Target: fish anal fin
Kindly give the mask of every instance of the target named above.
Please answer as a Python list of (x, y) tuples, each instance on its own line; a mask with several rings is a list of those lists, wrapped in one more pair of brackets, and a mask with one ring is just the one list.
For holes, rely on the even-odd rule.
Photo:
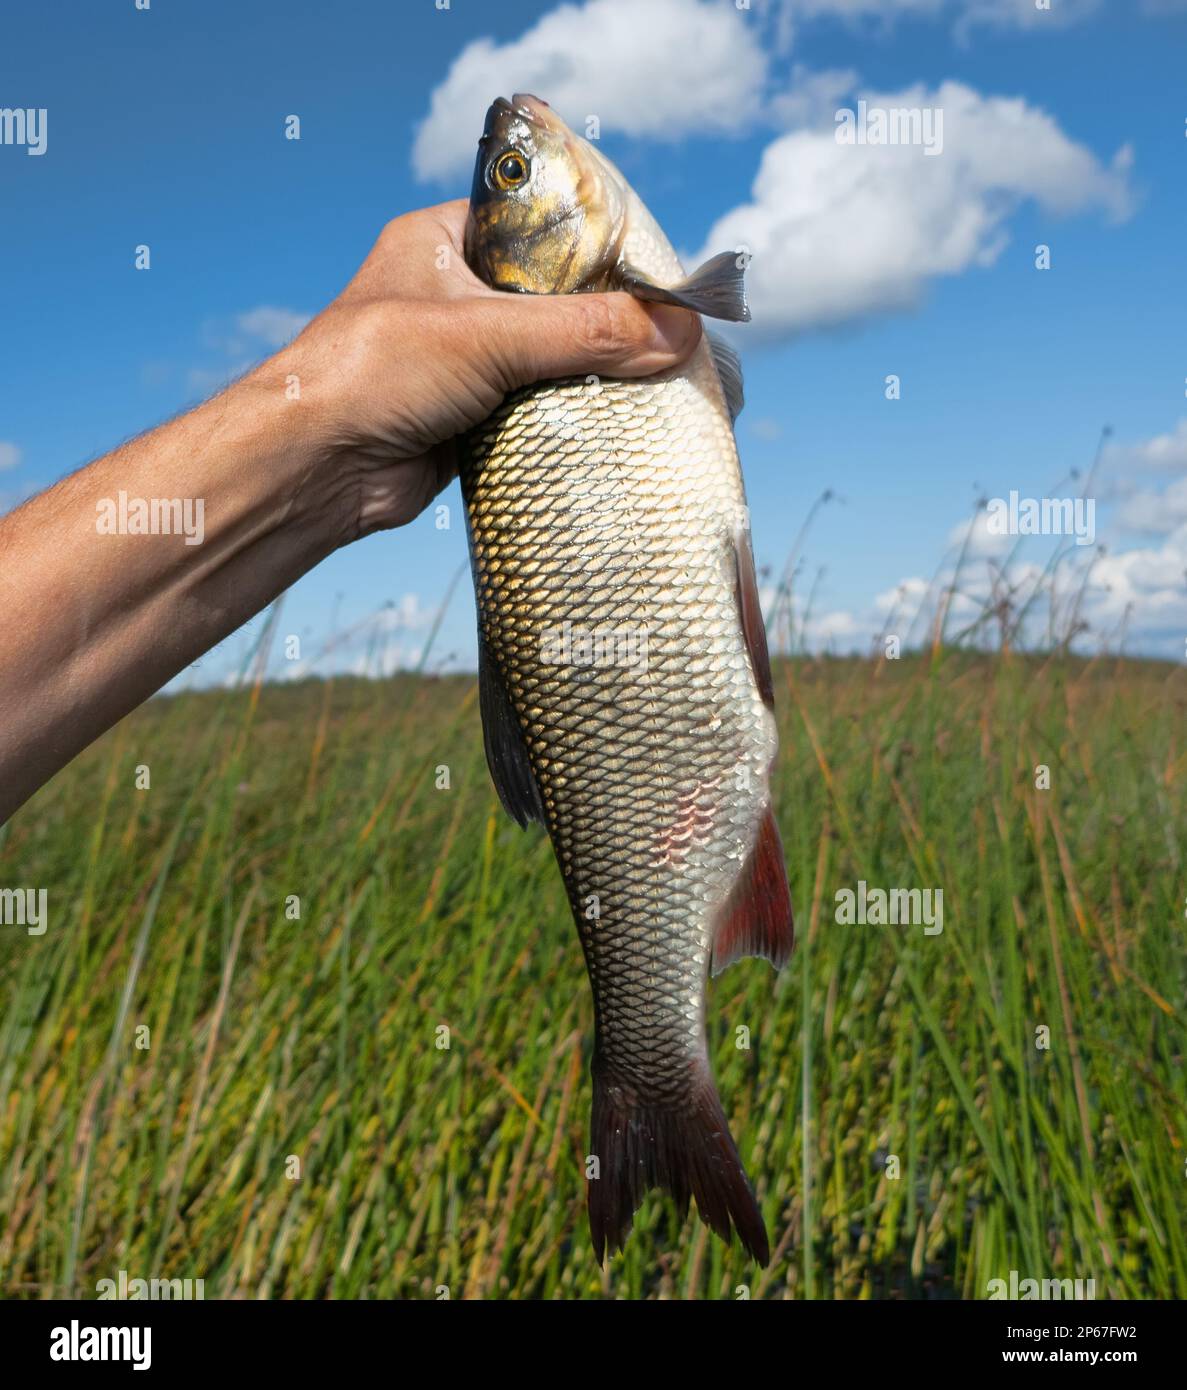
[(633, 1216), (648, 1189), (658, 1187), (670, 1193), (682, 1214), (694, 1198), (702, 1220), (727, 1242), (735, 1230), (745, 1248), (760, 1266), (769, 1262), (769, 1246), (764, 1221), (730, 1132), (706, 1061), (694, 1063), (685, 1096), (651, 1101), (594, 1055), (591, 1154), (598, 1159), (597, 1176), (589, 1178), (587, 1199), (591, 1234), (599, 1265), (607, 1252), (621, 1249), (633, 1223)]
[(754, 561), (749, 535), (740, 530), (735, 540), (736, 580), (737, 596), (743, 632), (760, 695), (770, 709), (774, 706), (773, 680), (765, 627), (760, 602)]
[(527, 746), (496, 662), (489, 650), (484, 638), (479, 636), (479, 688), (481, 716), (487, 762), (495, 788), (506, 811), (522, 827), (532, 821), (545, 822), (544, 808), (535, 777), (532, 771)]
[(620, 267), (619, 278), (622, 288), (641, 300), (676, 305), (710, 317), (728, 321), (747, 322), (751, 318), (746, 296), (744, 278), (747, 258), (744, 253), (724, 252), (710, 258), (685, 278), (669, 286), (662, 286), (627, 263)]
[(712, 946), (711, 973), (715, 976), (736, 960), (749, 956), (767, 959), (778, 970), (790, 957), (794, 944), (794, 923), (781, 839), (772, 808), (768, 805), (763, 814), (751, 853), (717, 923)]

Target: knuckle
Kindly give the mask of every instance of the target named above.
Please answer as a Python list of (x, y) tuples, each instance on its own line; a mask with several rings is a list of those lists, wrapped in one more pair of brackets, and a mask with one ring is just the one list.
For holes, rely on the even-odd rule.
[(577, 298), (577, 337), (582, 348), (594, 361), (613, 360), (629, 355), (637, 344), (629, 314), (629, 305), (624, 305), (618, 298), (600, 294)]
[(382, 230), (378, 239), (381, 245), (386, 246), (398, 241), (407, 228), (410, 214), (403, 214), (387, 221)]
[(355, 339), (370, 349), (391, 335), (393, 327), (393, 305), (387, 300), (376, 298), (362, 301), (355, 310), (351, 326)]
[(410, 239), (415, 238), (432, 225), (432, 209), (415, 209), (392, 218), (384, 226), (378, 239), (378, 245), (388, 252), (406, 247)]

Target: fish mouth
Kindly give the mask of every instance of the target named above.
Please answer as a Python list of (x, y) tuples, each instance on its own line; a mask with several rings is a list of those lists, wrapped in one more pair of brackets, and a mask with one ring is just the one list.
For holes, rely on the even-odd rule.
[(501, 96), (496, 98), (487, 110), (483, 133), (480, 143), (485, 142), (498, 133), (508, 133), (510, 124), (519, 121), (536, 130), (560, 133), (563, 127), (546, 101), (528, 93), (515, 93), (509, 101)]
[(527, 93), (514, 93), (511, 102), (512, 109), (528, 121), (547, 129), (555, 129), (558, 124), (557, 118), (546, 101)]

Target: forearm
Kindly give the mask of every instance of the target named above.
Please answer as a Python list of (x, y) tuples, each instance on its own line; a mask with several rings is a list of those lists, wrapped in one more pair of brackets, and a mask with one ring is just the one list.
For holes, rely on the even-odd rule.
[[(263, 607), (346, 538), (340, 480), (322, 465), (305, 405), (286, 398), (283, 373), (274, 361), (204, 405), (98, 460), (0, 521), (0, 822), (83, 747)], [(190, 534), (120, 534), (119, 494), (132, 502), (177, 499), (189, 505)], [(117, 534), (104, 533), (115, 511)]]
[[(389, 222), (350, 286), (287, 347), (219, 397), (97, 461), (0, 521), (0, 822), (92, 740), (253, 615), (336, 548), (372, 531), (409, 523), (449, 481), (455, 465), (454, 440), (489, 417), (507, 393), (535, 381), (578, 376), (646, 376), (673, 366), (693, 350), (701, 332), (695, 315), (664, 305), (645, 308), (625, 294), (503, 295), (480, 284), (465, 265), (463, 239), (466, 204), (460, 200)], [(131, 523), (136, 500), (159, 504), (170, 499), (191, 505), (189, 537), (173, 518), (144, 535)]]

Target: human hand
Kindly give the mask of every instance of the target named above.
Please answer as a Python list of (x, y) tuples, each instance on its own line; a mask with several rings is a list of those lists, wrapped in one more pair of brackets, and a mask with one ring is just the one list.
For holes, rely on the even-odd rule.
[[(536, 380), (575, 375), (638, 376), (669, 368), (691, 352), (700, 335), (699, 319), (681, 308), (644, 306), (623, 293), (526, 297), (489, 290), (468, 271), (461, 248), (467, 204), (461, 201), (409, 214), (390, 223), (348, 288), (288, 346), (207, 402), (84, 466), (0, 521), (0, 649), (0, 821), (92, 739), (262, 608), (337, 548), (371, 531), (410, 522), (455, 473), (454, 439), (489, 416), (509, 391)], [(100, 533), (96, 507), (122, 493), (132, 498), (186, 498), (203, 506), (203, 534), (197, 545), (176, 534)]]
[(683, 309), (643, 304), (623, 293), (536, 297), (495, 291), (482, 284), (465, 265), (462, 243), (468, 203), (463, 199), (409, 213), (390, 222), (350, 284), (290, 345), (252, 374), (257, 379), (299, 377), (303, 399), (312, 405), (312, 428), (341, 507), (331, 519), (336, 544), (412, 520), (456, 474), (455, 437), (486, 419), (509, 392), (534, 381), (585, 373), (623, 377), (647, 375), (677, 364), (692, 351), (700, 336), (699, 318)]

